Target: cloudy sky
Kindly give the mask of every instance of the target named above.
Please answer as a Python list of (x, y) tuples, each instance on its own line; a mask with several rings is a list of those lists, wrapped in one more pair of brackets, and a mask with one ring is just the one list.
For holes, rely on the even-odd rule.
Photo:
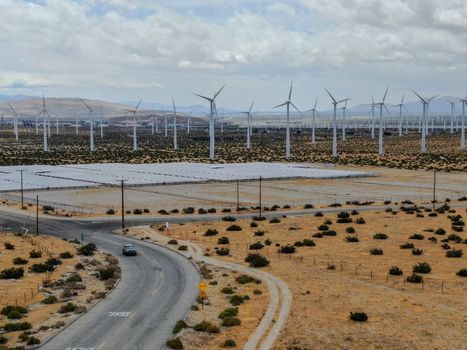
[(268, 109), (286, 99), (290, 82), (294, 80), (294, 100), (301, 109), (311, 108), (315, 98), (319, 96), (321, 108), (330, 108), (329, 101), (323, 90), (326, 86), (339, 98), (352, 97), (352, 104), (368, 102), (372, 93), (378, 98), (389, 84), (389, 100), (398, 101), (403, 93), (415, 89), (426, 95), (435, 94), (461, 96), (467, 92), (467, 0), (292, 0), (288, 1), (200, 0), (0, 0), (0, 94), (25, 94), (61, 97), (83, 97), (115, 101), (143, 99), (167, 104), (173, 96), (179, 105), (204, 103), (191, 93), (211, 94), (225, 83), (226, 87), (217, 104), (227, 108), (247, 108), (253, 98), (258, 109)]

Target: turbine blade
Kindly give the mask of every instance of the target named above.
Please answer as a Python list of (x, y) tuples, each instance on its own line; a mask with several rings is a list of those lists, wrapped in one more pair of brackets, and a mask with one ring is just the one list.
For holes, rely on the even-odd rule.
[(405, 93), (404, 93), (401, 101), (401, 105), (405, 104), (404, 103)]
[(384, 94), (382, 102), (384, 103), (388, 92), (389, 86), (386, 88), (385, 94)]
[(318, 101), (318, 96), (315, 101), (315, 103), (313, 109), (316, 110), (317, 103)]
[(291, 102), (290, 103), (295, 109), (296, 111), (297, 109), (297, 113), (298, 111), (300, 115), (303, 116), (302, 112)]
[(290, 87), (288, 98), (289, 102), (291, 99), (293, 87), (293, 82), (292, 80)]
[(413, 90), (412, 91), (418, 98), (419, 96), (419, 98), (423, 103), (427, 103), (426, 102), (418, 93)]
[(203, 96), (195, 93), (193, 94), (210, 102), (214, 101), (212, 100), (214, 99), (204, 96)]
[(82, 99), (79, 100), (88, 108), (88, 110), (92, 113), (93, 112), (92, 108)]
[(344, 99), (337, 102), (337, 104), (344, 102), (346, 102), (352, 99), (350, 98), (346, 98), (348, 99)]
[(333, 102), (337, 104), (337, 102), (330, 92), (325, 88), (325, 90), (331, 98), (333, 101)]
[(287, 101), (283, 103), (272, 108), (277, 108), (288, 104), (290, 102), (288, 101)]
[(142, 100), (141, 98), (135, 108), (135, 113), (137, 111), (142, 101)]
[(16, 116), (17, 114), (17, 112), (16, 111), (10, 103), (8, 100), (7, 102), (10, 108), (14, 113)]
[(249, 113), (251, 113), (252, 108), (254, 104), (254, 101), (252, 101), (252, 102), (249, 109)]
[(386, 111), (389, 116), (391, 116), (391, 114), (388, 109), (384, 103), (382, 103), (382, 104)]
[(217, 97), (222, 91), (225, 87), (226, 86), (225, 83), (215, 95), (214, 95), (213, 99), (214, 101)]

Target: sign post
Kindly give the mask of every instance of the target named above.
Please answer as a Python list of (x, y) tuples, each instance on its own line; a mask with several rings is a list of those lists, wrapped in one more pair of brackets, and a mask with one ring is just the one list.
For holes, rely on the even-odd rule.
[(199, 293), (199, 297), (201, 300), (201, 304), (203, 309), (204, 307), (204, 300), (208, 298), (207, 294), (207, 290), (208, 286), (206, 282), (202, 281), (198, 284)]

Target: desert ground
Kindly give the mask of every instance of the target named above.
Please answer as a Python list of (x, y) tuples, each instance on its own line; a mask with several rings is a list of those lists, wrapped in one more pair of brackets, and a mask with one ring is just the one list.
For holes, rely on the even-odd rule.
[[(436, 212), (404, 203), (405, 208), (415, 209), (403, 211), (396, 206), (392, 211), (383, 208), (379, 211), (355, 213), (350, 214), (351, 223), (337, 223), (337, 214), (326, 214), (322, 216), (309, 215), (290, 217), (278, 215), (277, 220), (254, 221), (259, 227), (250, 227), (252, 220), (203, 222), (183, 225), (171, 225), (168, 231), (161, 232), (170, 238), (189, 240), (201, 245), (207, 253), (224, 260), (247, 265), (244, 260), (248, 253), (260, 253), (270, 261), (269, 266), (261, 268), (287, 282), (293, 295), (292, 308), (285, 328), (275, 349), (419, 349), (464, 348), (467, 341), (464, 324), (467, 311), (467, 288), (465, 277), (455, 275), (462, 269), (467, 269), (467, 256), (447, 257), (448, 252), (465, 250), (467, 237), (463, 228), (461, 218), (454, 219), (456, 215), (466, 216), (465, 207)], [(423, 278), (423, 283), (413, 283), (406, 280), (412, 274), (413, 266), (426, 261), (431, 267), (431, 272), (417, 274)], [(349, 320), (349, 314), (356, 311), (368, 314), (368, 322), (357, 322)], [(277, 252), (284, 246), (294, 246), (295, 252), (289, 254)], [(221, 248), (229, 248), (229, 256), (217, 256), (215, 252)], [(402, 275), (389, 275), (390, 267), (400, 267)], [(228, 245), (218, 244), (219, 237), (226, 237), (230, 240)], [(371, 255), (369, 251), (375, 248), (382, 249), (382, 255)], [(204, 235), (208, 229), (216, 229), (218, 233), (211, 236)], [(387, 234), (387, 239), (374, 239), (376, 233)], [(239, 225), (240, 231), (227, 231), (230, 225)], [(312, 240), (316, 246), (303, 246), (305, 239)], [(414, 248), (402, 249), (401, 245), (413, 243)], [(249, 245), (261, 241), (254, 251)], [(151, 240), (151, 232), (146, 230), (144, 235)], [(363, 218), (365, 223), (357, 224), (357, 218)], [(358, 241), (354, 242), (346, 237), (357, 237)], [(322, 226), (329, 219), (326, 232)], [(154, 235), (162, 233), (154, 229)]]

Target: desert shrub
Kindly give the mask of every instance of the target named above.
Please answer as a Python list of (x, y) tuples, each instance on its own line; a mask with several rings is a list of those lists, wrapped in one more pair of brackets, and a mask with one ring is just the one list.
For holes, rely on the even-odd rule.
[(320, 232), (313, 234), (312, 237), (317, 238), (322, 238), (323, 236), (324, 235)]
[(462, 226), (454, 226), (453, 224), (452, 229), (457, 232), (462, 232), (464, 230)]
[(255, 221), (265, 221), (266, 219), (266, 217), (262, 216), (254, 216), (252, 219)]
[(438, 228), (434, 233), (438, 235), (445, 235), (446, 233), (446, 231), (442, 228)]
[(361, 322), (366, 322), (368, 319), (368, 317), (366, 313), (364, 312), (350, 312), (349, 318), (354, 321)]
[(344, 242), (359, 242), (359, 238), (356, 236), (346, 236), (344, 240), (346, 241)]
[(99, 269), (99, 278), (102, 280), (107, 280), (113, 278), (115, 273), (115, 268), (111, 267), (107, 267)]
[(49, 272), (54, 270), (54, 267), (55, 266), (42, 263), (38, 263), (36, 264), (32, 264), (34, 265), (30, 266), (29, 271), (35, 273), (42, 273)]
[(255, 243), (249, 245), (249, 249), (252, 250), (259, 250), (263, 248), (265, 246), (260, 242), (259, 241)]
[(225, 317), (222, 322), (222, 326), (227, 327), (231, 327), (240, 325), (241, 323), (240, 319), (239, 319), (235, 317)]
[(456, 243), (460, 243), (462, 240), (462, 238), (456, 234), (451, 234), (446, 238), (450, 241), (455, 241)]
[(227, 317), (234, 317), (238, 315), (238, 308), (234, 307), (236, 308), (228, 308), (223, 311), (219, 314), (218, 318), (223, 319)]
[(234, 292), (233, 288), (229, 287), (225, 287), (221, 289), (221, 292), (225, 294), (234, 294)]
[(5, 242), (4, 245), (5, 249), (10, 250), (14, 250), (15, 248), (15, 246), (9, 242)]
[(460, 249), (457, 250), (455, 249), (451, 250), (446, 251), (446, 257), (451, 258), (457, 258), (462, 257), (463, 253), (464, 252)]
[(322, 231), (326, 231), (329, 230), (329, 226), (327, 225), (323, 224), (319, 226), (318, 225), (318, 230)]
[(172, 239), (168, 241), (167, 244), (172, 245), (177, 245), (178, 243), (178, 241), (174, 239)]
[(4, 331), (7, 332), (23, 331), (28, 330), (32, 328), (32, 325), (28, 322), (18, 322), (14, 323), (8, 323), (3, 326)]
[(41, 301), (44, 304), (54, 304), (58, 302), (58, 300), (55, 296), (51, 295), (45, 298)]
[(16, 257), (18, 258), (14, 258), (12, 262), (14, 263), (12, 264), (19, 265), (24, 265), (28, 263), (28, 260), (24, 259), (20, 257)]
[(355, 222), (357, 224), (364, 224), (367, 222), (361, 217), (360, 217), (356, 219)]
[(71, 252), (66, 251), (64, 252), (63, 252), (59, 254), (59, 258), (64, 259), (69, 259), (73, 258), (73, 254), (69, 253)]
[(179, 251), (186, 251), (188, 250), (188, 246), (184, 245), (180, 245), (178, 248)]
[(412, 255), (421, 255), (423, 254), (423, 250), (421, 249), (415, 248), (413, 249), (412, 250)]
[(304, 247), (305, 246), (309, 247), (313, 246), (316, 246), (315, 242), (311, 239), (304, 239), (302, 243)]
[(401, 249), (412, 249), (414, 248), (414, 244), (412, 243), (406, 243), (408, 242), (404, 243), (401, 245), (400, 246)]
[(424, 236), (420, 234), (416, 233), (412, 235), (408, 238), (410, 239), (415, 240), (423, 240), (424, 238)]
[(67, 303), (63, 305), (59, 308), (58, 313), (67, 313), (75, 311), (76, 307), (76, 305), (70, 302)]
[(256, 222), (252, 221), (251, 223), (250, 221), (250, 226), (251, 228), (255, 228), (259, 226), (258, 225)]
[(332, 230), (327, 230), (329, 231), (324, 231), (321, 233), (325, 236), (335, 236), (337, 235), (336, 231)]
[(403, 273), (403, 272), (400, 268), (396, 266), (392, 266), (389, 270), (389, 274), (392, 275), (402, 275)]
[(324, 222), (325, 225), (332, 225), (332, 221), (330, 219), (326, 219)]
[(231, 209), (229, 208), (223, 208), (222, 211), (222, 213), (230, 213), (231, 211)]
[(207, 211), (203, 208), (199, 208), (198, 210), (198, 214), (202, 215), (207, 214)]
[(264, 244), (268, 246), (272, 244), (272, 241), (270, 239), (266, 239), (264, 242)]
[(288, 254), (295, 253), (296, 249), (294, 246), (287, 245), (279, 248), (278, 251), (279, 253)]
[(370, 251), (370, 255), (383, 255), (383, 250), (379, 248), (372, 248)]
[(229, 244), (229, 238), (224, 236), (225, 237), (220, 237), (218, 240), (218, 244)]
[(79, 255), (90, 256), (94, 255), (94, 253), (97, 249), (97, 246), (93, 243), (89, 243), (87, 244), (82, 246), (78, 248), (78, 253)]
[(303, 245), (304, 244), (300, 241), (295, 241), (297, 242), (294, 242), (293, 246), (298, 247), (302, 247)]
[(184, 320), (178, 320), (172, 330), (172, 333), (175, 334), (179, 333), (180, 331), (188, 326)]
[(216, 254), (220, 256), (226, 256), (230, 254), (230, 250), (227, 248), (221, 248), (216, 250)]
[(340, 207), (343, 205), (339, 203), (333, 203), (328, 206), (330, 207)]
[(273, 224), (274, 223), (280, 223), (281, 221), (280, 219), (276, 217), (272, 217), (269, 221), (269, 223)]
[(416, 273), (430, 273), (431, 271), (432, 270), (430, 265), (426, 262), (421, 262), (416, 265), (413, 266), (413, 272)]
[(84, 269), (84, 265), (82, 263), (78, 263), (75, 265), (75, 269), (78, 270), (82, 270)]
[(236, 220), (236, 218), (231, 216), (224, 216), (223, 218), (222, 216), (222, 221), (231, 222), (235, 222)]
[(183, 350), (184, 348), (182, 341), (177, 337), (178, 338), (175, 338), (167, 340), (166, 345), (169, 349), (178, 350)]
[(352, 227), (347, 227), (346, 229), (346, 233), (352, 234), (355, 233), (355, 229)]
[(212, 214), (217, 212), (216, 208), (211, 208), (207, 209), (207, 212)]
[(240, 284), (245, 284), (254, 282), (258, 281), (256, 279), (250, 276), (246, 275), (241, 275), (236, 278), (236, 282)]
[(193, 214), (195, 211), (196, 210), (192, 207), (185, 207), (187, 208), (183, 208), (182, 211), (183, 214)]
[(432, 236), (428, 238), (428, 240), (434, 243), (438, 242), (437, 241), (437, 238), (433, 236)]
[(54, 266), (61, 265), (62, 263), (62, 261), (60, 259), (56, 258), (50, 258), (45, 261), (46, 266), (47, 265)]
[(314, 216), (317, 217), (323, 217), (323, 213), (319, 211), (315, 213)]
[(137, 208), (138, 209), (134, 209), (133, 212), (133, 214), (138, 215), (142, 215), (143, 213), (143, 211), (142, 210)]
[(256, 231), (255, 230), (254, 236), (264, 236), (265, 232), (260, 230)]
[(388, 235), (384, 233), (377, 233), (373, 235), (373, 239), (383, 240), (388, 238)]
[(196, 324), (197, 325), (193, 326), (193, 330), (197, 331), (198, 332), (205, 332), (207, 331), (209, 326), (210, 326), (210, 323), (206, 321), (201, 321), (203, 322)]
[(80, 275), (76, 273), (72, 273), (66, 280), (66, 282), (70, 283), (74, 283), (81, 282), (83, 281)]
[(222, 347), (226, 348), (231, 347), (236, 347), (236, 345), (237, 345), (235, 341), (231, 339), (226, 339), (222, 345)]
[(32, 258), (40, 258), (42, 257), (42, 253), (41, 251), (31, 250), (29, 253), (29, 257)]
[(8, 340), (9, 339), (5, 337), (0, 335), (0, 345), (6, 344)]
[(256, 253), (249, 253), (245, 259), (245, 262), (248, 262), (251, 267), (263, 267), (268, 266), (270, 262), (265, 257), (260, 254)]
[(18, 279), (24, 276), (24, 270), (22, 267), (16, 268), (17, 267), (13, 267), (11, 268), (7, 268), (1, 271), (0, 272), (0, 279)]
[(229, 300), (229, 301), (233, 306), (237, 306), (244, 303), (244, 301), (250, 299), (245, 296), (236, 295), (232, 295)]
[(306, 204), (302, 207), (305, 209), (312, 209), (315, 207), (313, 205), (308, 203), (309, 204)]
[(26, 344), (30, 346), (31, 345), (36, 345), (41, 343), (40, 339), (37, 338), (33, 336), (30, 336), (27, 341)]
[(467, 269), (464, 268), (460, 270), (455, 274), (458, 276), (463, 277), (467, 277)]
[[(20, 314), (21, 315), (27, 314), (28, 313), (28, 309), (26, 307), (20, 306), (8, 305), (4, 307), (3, 307), (0, 313), (2, 314), (0, 315), (4, 315), (6, 316), (13, 312), (16, 312)], [(10, 318), (9, 316), (8, 318)]]
[(226, 230), (229, 231), (240, 231), (243, 229), (238, 225), (232, 224), (234, 225), (230, 225), (229, 228), (228, 226)]
[(423, 277), (415, 273), (412, 273), (412, 275), (407, 276), (406, 281), (412, 283), (422, 283), (423, 281)]
[(446, 243), (445, 243), (441, 245), (442, 248), (446, 250), (449, 250), (451, 247)]

